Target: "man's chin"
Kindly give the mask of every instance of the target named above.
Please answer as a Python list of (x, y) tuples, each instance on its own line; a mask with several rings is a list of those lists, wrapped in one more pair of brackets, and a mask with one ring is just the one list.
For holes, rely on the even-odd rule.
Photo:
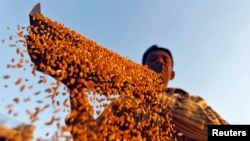
[(163, 70), (163, 66), (161, 64), (157, 65), (156, 65), (149, 67), (157, 73), (161, 74)]

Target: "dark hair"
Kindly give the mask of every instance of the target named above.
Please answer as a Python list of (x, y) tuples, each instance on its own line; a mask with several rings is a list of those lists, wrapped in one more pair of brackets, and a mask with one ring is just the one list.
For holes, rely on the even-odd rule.
[(170, 50), (166, 48), (160, 47), (157, 46), (157, 45), (153, 45), (147, 49), (143, 55), (142, 62), (143, 65), (145, 65), (146, 61), (146, 59), (150, 53), (157, 50), (161, 50), (166, 52), (171, 58), (172, 62), (172, 67), (174, 64), (174, 63), (172, 55)]

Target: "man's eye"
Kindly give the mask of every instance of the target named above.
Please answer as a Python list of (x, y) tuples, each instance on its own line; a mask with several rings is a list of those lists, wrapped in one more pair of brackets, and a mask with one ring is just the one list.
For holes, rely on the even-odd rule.
[(156, 57), (152, 57), (148, 59), (150, 60), (149, 61), (153, 62), (156, 61), (157, 58)]
[(167, 63), (169, 62), (169, 59), (166, 57), (164, 57), (163, 60), (166, 64)]

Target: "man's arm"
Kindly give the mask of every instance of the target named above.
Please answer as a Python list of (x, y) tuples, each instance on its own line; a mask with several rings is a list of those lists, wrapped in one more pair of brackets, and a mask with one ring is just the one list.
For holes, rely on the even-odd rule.
[(214, 110), (209, 106), (207, 104), (204, 99), (198, 96), (193, 96), (189, 94), (186, 94), (175, 98), (175, 101), (172, 107), (173, 124), (174, 122), (176, 129), (176, 130), (182, 133), (183, 135), (193, 139), (200, 140), (207, 140), (207, 125), (222, 125), (230, 124), (225, 120)]

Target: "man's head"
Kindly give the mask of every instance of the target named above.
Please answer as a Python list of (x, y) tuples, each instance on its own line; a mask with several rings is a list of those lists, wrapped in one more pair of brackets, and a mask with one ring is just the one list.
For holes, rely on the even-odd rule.
[(163, 79), (167, 86), (169, 80), (170, 80), (174, 79), (175, 73), (173, 69), (174, 62), (173, 59), (171, 52), (171, 51), (165, 48), (159, 47), (156, 45), (154, 45), (152, 46), (146, 50), (144, 54), (143, 55), (142, 65), (146, 65), (153, 70), (158, 73), (161, 73)]

